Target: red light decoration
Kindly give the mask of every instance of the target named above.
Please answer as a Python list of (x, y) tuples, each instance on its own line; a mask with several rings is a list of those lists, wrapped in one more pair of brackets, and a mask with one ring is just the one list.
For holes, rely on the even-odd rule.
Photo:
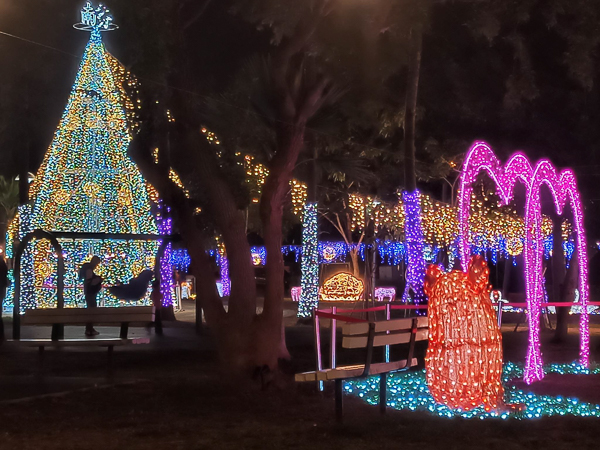
[(426, 276), (424, 289), (429, 298), (429, 343), (426, 355), (426, 376), (429, 389), (436, 402), (443, 404), (452, 409), (467, 411), (482, 406), (488, 411), (503, 406), (503, 388), (501, 383), (502, 365), (502, 339), (490, 298), (489, 269), (483, 258), (477, 256), (472, 258), (466, 273), (461, 271), (445, 273), (436, 265), (429, 266)]
[(361, 280), (348, 273), (340, 273), (331, 277), (324, 282), (323, 286), (320, 290), (320, 297), (321, 301), (333, 301), (356, 302), (361, 300), (364, 292), (364, 285)]

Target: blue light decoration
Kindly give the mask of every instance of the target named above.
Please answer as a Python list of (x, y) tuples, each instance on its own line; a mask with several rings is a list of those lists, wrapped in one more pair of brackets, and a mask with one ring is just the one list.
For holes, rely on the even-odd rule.
[[(11, 222), (7, 230), (6, 245), (5, 253), (7, 258), (12, 259), (16, 250), (16, 242), (21, 240), (29, 233), (33, 231), (31, 226), (32, 204), (25, 204), (18, 207), (18, 211), (15, 217)], [(26, 285), (21, 282), (21, 304), (23, 309), (30, 309), (35, 307), (33, 285)], [(13, 270), (9, 270), (8, 277), (9, 282), (3, 306), (3, 310), (11, 313), (13, 308), (14, 286), (15, 276)], [(33, 270), (33, 254), (29, 246), (24, 252), (21, 259), (21, 266), (23, 271), (31, 273)]]
[[(89, 40), (66, 107), (53, 139), (35, 179), (30, 188), (32, 207), (29, 225), (22, 214), (16, 226), (20, 236), (30, 230), (41, 229), (51, 232), (76, 232), (158, 234), (157, 225), (152, 215), (148, 189), (138, 169), (127, 153), (132, 134), (138, 126), (137, 117), (139, 105), (130, 98), (125, 90), (125, 84), (131, 92), (138, 87), (137, 80), (111, 55), (106, 51), (102, 41), (101, 32), (116, 28), (107, 9), (102, 6), (94, 9), (88, 1), (82, 12), (82, 21), (75, 28), (92, 32)], [(98, 272), (104, 279), (105, 287), (121, 282), (125, 283), (146, 269), (153, 269), (158, 242), (114, 240), (76, 240), (60, 239), (65, 255), (65, 306), (84, 306), (82, 283), (78, 278), (78, 268), (94, 254), (102, 258)], [(25, 253), (21, 273), (22, 281), (21, 304), (24, 309), (38, 307), (56, 307), (56, 276), (57, 258), (48, 241), (36, 240), (29, 245)], [(125, 302), (115, 298), (104, 288), (98, 296), (99, 305), (118, 306), (126, 304), (150, 304), (150, 291), (138, 302)]]
[(299, 262), (301, 256), (302, 250), (302, 246), (292, 245), (284, 245), (286, 246), (282, 246), (282, 253), (284, 256), (288, 256), (294, 252), (295, 262)]
[(175, 270), (183, 272), (188, 272), (191, 264), (191, 259), (186, 249), (176, 249), (171, 252), (170, 263)]
[[(496, 418), (534, 419), (546, 416), (565, 415), (588, 417), (600, 417), (600, 405), (582, 402), (575, 398), (567, 398), (559, 396), (540, 395), (525, 391), (514, 386), (510, 381), (523, 378), (523, 366), (509, 362), (504, 365), (502, 380), (504, 387), (504, 399), (506, 404), (523, 405), (524, 409), (517, 408), (513, 409), (487, 412), (482, 406), (468, 412), (453, 410), (444, 405), (436, 403), (430, 393), (426, 381), (425, 370), (390, 373), (387, 381), (388, 393), (388, 406), (398, 410), (423, 411), (441, 417), (451, 418), (458, 417), (469, 419), (475, 418), (479, 419)], [(373, 406), (379, 403), (379, 376), (354, 380), (345, 382), (344, 389), (348, 394), (357, 396)], [(576, 363), (568, 364), (551, 364), (544, 367), (545, 373), (587, 375), (592, 374), (600, 374), (600, 368), (596, 367), (589, 369)]]
[(572, 239), (567, 240), (569, 241), (563, 241), (562, 246), (563, 244), (563, 251), (565, 258), (566, 268), (568, 269), (570, 265), (570, 262), (576, 247), (575, 244)]
[(421, 218), (421, 207), (420, 192), (416, 190), (413, 192), (403, 192), (402, 195), (405, 211), (405, 228), (406, 244), (408, 251), (408, 265), (406, 279), (406, 284), (402, 299), (403, 303), (411, 300), (416, 304), (422, 304), (426, 299), (423, 289), (423, 285), (425, 274), (425, 262), (423, 250), (424, 244), (424, 239)]
[(266, 251), (265, 247), (261, 247), (253, 246), (250, 250), (253, 261), (253, 265), (257, 266), (266, 264)]
[(306, 203), (304, 212), (303, 223), (303, 241), (301, 267), (301, 287), (302, 291), (300, 300), (298, 306), (298, 317), (303, 318), (311, 317), (312, 312), (318, 305), (319, 275), (319, 255), (318, 232), (317, 207), (317, 203)]
[(220, 292), (221, 297), (229, 296), (231, 292), (231, 282), (229, 277), (228, 262), (224, 249), (220, 249), (217, 253), (217, 263), (220, 269), (220, 279), (218, 283), (222, 284)]

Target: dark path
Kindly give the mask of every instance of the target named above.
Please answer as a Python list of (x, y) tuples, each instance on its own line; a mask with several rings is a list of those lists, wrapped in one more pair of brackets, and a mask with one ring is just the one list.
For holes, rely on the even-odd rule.
[[(420, 413), (389, 411), (386, 417), (381, 417), (376, 409), (353, 397), (345, 398), (346, 407), (345, 426), (335, 426), (331, 393), (317, 394), (312, 385), (296, 385), (288, 378), (279, 379), (264, 393), (256, 383), (230, 379), (220, 372), (209, 336), (196, 336), (192, 323), (181, 321), (166, 327), (164, 337), (151, 336), (151, 344), (115, 350), (116, 385), (104, 387), (105, 351), (100, 349), (86, 350), (69, 349), (48, 352), (46, 392), (31, 376), (35, 371), (37, 354), (35, 350), (19, 349), (9, 344), (0, 347), (0, 450), (25, 449), (133, 450), (154, 448), (177, 449), (324, 449), (341, 448), (345, 450), (414, 448), (425, 449), (522, 449), (545, 448), (550, 449), (597, 448), (598, 420), (567, 417), (548, 418), (535, 421), (463, 420), (447, 420)], [(538, 393), (577, 395), (584, 401), (599, 401), (600, 377), (549, 376), (533, 387)], [(311, 368), (313, 363), (312, 330), (311, 326), (294, 326), (287, 329), (288, 347), (295, 359), (287, 369), (292, 372)], [(578, 336), (573, 332), (566, 344), (557, 347), (548, 344), (552, 334), (543, 333), (545, 361), (571, 361), (578, 350)], [(527, 336), (525, 331), (504, 333), (506, 356), (514, 361), (523, 361)], [(71, 393), (6, 404), (1, 401), (66, 390)], [(592, 348), (598, 361), (599, 329), (592, 334)], [(67, 335), (79, 335), (83, 328), (67, 329)], [(119, 332), (100, 328), (101, 336)], [(134, 334), (145, 335), (145, 329), (134, 329)], [(45, 330), (24, 330), (36, 334)], [(293, 317), (285, 322), (294, 323)]]

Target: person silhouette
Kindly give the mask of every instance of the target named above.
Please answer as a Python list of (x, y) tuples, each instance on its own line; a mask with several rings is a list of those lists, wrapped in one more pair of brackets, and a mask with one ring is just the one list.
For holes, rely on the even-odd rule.
[[(97, 308), (97, 296), (101, 289), (103, 279), (94, 272), (100, 263), (100, 259), (98, 256), (94, 255), (89, 262), (83, 264), (80, 269), (79, 274), (80, 278), (83, 279), (84, 296), (85, 298), (87, 308)], [(86, 326), (85, 336), (94, 336), (99, 334), (99, 332), (95, 330), (92, 323), (88, 323)]]

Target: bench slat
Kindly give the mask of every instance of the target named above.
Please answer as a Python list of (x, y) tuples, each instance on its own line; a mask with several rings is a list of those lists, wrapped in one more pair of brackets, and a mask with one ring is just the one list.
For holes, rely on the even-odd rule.
[(142, 306), (140, 307), (122, 307), (76, 308), (67, 308), (37, 309), (27, 310), (24, 315), (22, 321), (24, 325), (76, 324), (95, 323), (107, 323), (105, 324), (140, 322), (142, 323), (153, 322), (155, 318), (154, 306)]
[[(321, 380), (323, 381), (339, 379), (353, 378), (361, 376), (364, 371), (364, 365), (353, 365), (349, 366), (343, 366), (333, 369), (326, 369), (321, 371), (300, 373), (295, 375), (295, 382), (312, 382)], [(418, 365), (418, 360), (413, 357), (409, 364), (404, 360), (396, 361), (388, 363), (378, 363), (370, 365), (369, 375), (376, 375), (409, 368)]]
[(147, 313), (154, 313), (154, 306), (131, 306), (129, 307), (107, 307), (85, 308), (52, 308), (30, 309), (25, 312), (25, 316), (43, 316), (64, 315), (75, 316), (81, 314), (93, 315), (98, 314), (117, 314), (121, 315)]
[(154, 322), (155, 318), (153, 314), (131, 314), (123, 316), (109, 315), (99, 315), (60, 316), (40, 317), (24, 317), (22, 321), (23, 325), (50, 325), (54, 324), (77, 325), (82, 325), (87, 323), (102, 324), (139, 323), (147, 323)]
[(50, 339), (24, 339), (17, 341), (9, 341), (18, 343), (21, 345), (29, 347), (64, 347), (107, 346), (122, 346), (130, 344), (136, 345), (139, 344), (150, 344), (150, 339), (146, 337), (142, 338), (131, 338), (127, 339), (113, 338), (104, 338), (100, 339), (92, 338), (70, 339), (54, 341)]
[[(403, 318), (399, 319), (385, 320), (375, 321), (375, 332), (402, 330), (410, 330), (412, 326), (413, 318)], [(345, 324), (342, 328), (342, 335), (360, 335), (368, 333), (369, 324), (367, 321), (362, 323), (351, 323)], [(417, 328), (424, 328), (428, 326), (428, 320), (427, 316), (417, 317)]]
[[(410, 330), (406, 331), (392, 332), (389, 334), (377, 334), (373, 340), (373, 346), (376, 347), (388, 345), (393, 345), (406, 343), (410, 342), (411, 334)], [(368, 341), (368, 335), (362, 335), (360, 336), (344, 336), (342, 342), (342, 348), (366, 348)], [(418, 329), (415, 337), (415, 341), (428, 340), (428, 328)]]
[(428, 328), (428, 319), (425, 315), (421, 317), (413, 318), (396, 319), (379, 321), (375, 321), (375, 331), (376, 333), (380, 332), (402, 330), (410, 330), (412, 327), (412, 323), (414, 319), (417, 319), (417, 328)]

